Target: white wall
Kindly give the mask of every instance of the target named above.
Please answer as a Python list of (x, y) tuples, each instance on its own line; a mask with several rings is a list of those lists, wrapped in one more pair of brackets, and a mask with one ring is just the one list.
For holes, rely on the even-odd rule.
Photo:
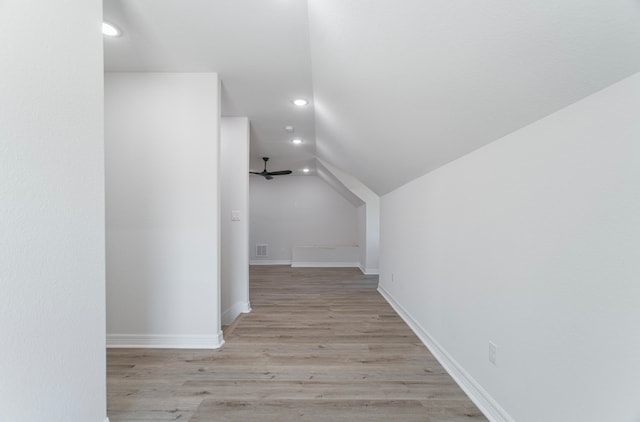
[(261, 261), (284, 263), (290, 263), (292, 246), (324, 245), (335, 245), (344, 246), (357, 244), (357, 211), (355, 206), (345, 199), (317, 176), (291, 176), (279, 176), (270, 181), (258, 176), (250, 176), (250, 211), (251, 215), (249, 252), (251, 261), (257, 262), (255, 244), (268, 244), (270, 257)]
[(219, 77), (212, 73), (179, 74), (175, 73), (106, 73), (105, 78), (105, 119), (107, 230), (107, 328), (109, 345), (132, 345), (176, 347), (217, 347), (221, 343), (219, 281), (219, 190), (218, 186), (219, 128)]
[(326, 245), (320, 245), (316, 246), (293, 246), (292, 250), (291, 267), (330, 267), (334, 268), (341, 267), (359, 268), (360, 247), (357, 245), (346, 246)]
[(0, 419), (4, 421), (75, 421), (102, 422), (106, 418), (104, 287), (104, 180), (102, 66), (101, 1), (69, 0), (63, 8), (57, 3), (28, 0), (5, 0), (0, 3), (0, 133), (0, 333), (2, 344), (0, 355)]
[(249, 293), (249, 257), (247, 245), (249, 237), (249, 120), (245, 117), (222, 117), (221, 122), (221, 158), (220, 162), (221, 194), (221, 300), (222, 324), (230, 324), (241, 312), (250, 312)]
[[(382, 197), (381, 289), (396, 301), (398, 307), (460, 379), (466, 378), (466, 387), (495, 415), (503, 412), (519, 422), (558, 421), (640, 421), (640, 336), (640, 258), (640, 124), (640, 73), (486, 146)], [(497, 365), (488, 362), (488, 341), (497, 344)]]
[(357, 207), (358, 236), (358, 244), (362, 245), (359, 249), (359, 257), (361, 267), (366, 267), (367, 248), (366, 247), (367, 239), (366, 226), (367, 228), (366, 215), (366, 204), (363, 204)]
[(318, 169), (331, 176), (326, 179), (332, 178), (336, 180), (334, 184), (337, 184), (347, 190), (366, 206), (358, 211), (358, 237), (361, 251), (360, 264), (360, 268), (364, 274), (376, 275), (379, 274), (379, 251), (380, 229), (380, 197), (362, 182), (350, 174), (338, 168), (323, 160), (317, 159), (318, 165)]
[(378, 198), (369, 199), (364, 205), (358, 207), (358, 228), (359, 244), (362, 245), (360, 252), (360, 262), (359, 266), (364, 274), (379, 274), (379, 254), (380, 202)]
[(365, 212), (366, 221), (366, 259), (364, 263), (361, 263), (361, 268), (365, 274), (379, 274), (379, 259), (380, 237), (380, 198), (373, 198), (367, 201)]

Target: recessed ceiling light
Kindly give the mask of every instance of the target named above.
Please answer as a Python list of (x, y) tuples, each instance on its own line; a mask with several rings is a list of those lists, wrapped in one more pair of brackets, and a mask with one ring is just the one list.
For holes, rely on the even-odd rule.
[(298, 145), (302, 143), (303, 142), (302, 139), (296, 138), (291, 141), (294, 144)]
[(310, 171), (310, 169), (308, 168), (303, 168), (302, 172), (303, 171), (305, 173), (309, 173)]
[(293, 99), (293, 104), (300, 107), (306, 106), (308, 103), (308, 101), (304, 99), (295, 99), (294, 101)]
[(121, 35), (121, 31), (114, 25), (103, 21), (102, 26), (102, 31), (103, 35), (112, 37), (116, 37)]
[(290, 133), (293, 133), (294, 131), (294, 127), (289, 125), (285, 126), (284, 125), (284, 130)]

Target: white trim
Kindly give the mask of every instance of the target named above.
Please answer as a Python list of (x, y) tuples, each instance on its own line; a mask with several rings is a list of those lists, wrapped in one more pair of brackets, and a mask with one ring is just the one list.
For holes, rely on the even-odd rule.
[(379, 286), (378, 290), (381, 294), (398, 314), (414, 332), (454, 380), (491, 422), (514, 422), (514, 420), (490, 395), (479, 383), (472, 378), (456, 360), (451, 357), (441, 345), (388, 293), (383, 286)]
[(239, 314), (243, 313), (247, 313), (251, 312), (251, 307), (249, 302), (237, 302), (225, 311), (222, 314), (221, 320), (223, 325), (229, 325), (237, 318)]
[(219, 331), (217, 335), (158, 335), (136, 334), (107, 334), (106, 342), (107, 348), (168, 348), (191, 349), (219, 349), (224, 343), (222, 331)]
[(359, 263), (355, 262), (291, 262), (291, 267), (300, 267), (323, 268), (359, 268)]
[(251, 260), (249, 264), (252, 265), (291, 265), (291, 260)]
[(379, 275), (379, 269), (375, 268), (367, 268), (359, 264), (358, 267), (364, 275)]
[(105, 422), (110, 422), (108, 417), (106, 417), (104, 421)]

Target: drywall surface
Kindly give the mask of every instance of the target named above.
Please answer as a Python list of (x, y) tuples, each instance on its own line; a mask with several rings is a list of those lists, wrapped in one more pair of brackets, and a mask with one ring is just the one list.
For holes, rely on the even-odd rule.
[(366, 215), (367, 208), (365, 203), (357, 207), (357, 213), (358, 235), (358, 243), (361, 247), (359, 249), (359, 261), (361, 266), (365, 267), (366, 259), (366, 246), (367, 242), (366, 221), (367, 213)]
[(563, 108), (640, 70), (640, 3), (636, 0), (572, 0), (532, 2), (421, 0), (370, 0), (364, 1), (308, 0), (309, 34), (313, 81), (316, 151), (318, 157), (348, 171), (381, 196), (416, 178), (522, 127)]
[[(406, 317), (439, 352), (480, 401), (493, 406), (494, 420), (541, 421), (640, 421), (640, 336), (640, 258), (640, 124), (640, 73), (457, 160), (382, 197), (381, 264), (381, 288)], [(489, 363), (489, 341), (497, 345), (496, 364)]]
[[(333, 180), (332, 186), (341, 186), (361, 201), (365, 205), (364, 209), (358, 211), (358, 236), (360, 243), (361, 258), (359, 266), (364, 274), (378, 274), (379, 272), (380, 205), (380, 197), (362, 182), (350, 174), (338, 168), (323, 160), (317, 159), (317, 165), (320, 173), (327, 180)], [(357, 206), (361, 204), (357, 202), (352, 202)]]
[(360, 246), (293, 246), (292, 251), (292, 258), (291, 267), (348, 267), (359, 268)]
[(358, 207), (365, 204), (365, 202), (341, 181), (338, 177), (322, 164), (322, 162), (316, 159), (316, 174), (324, 181), (341, 195), (355, 206)]
[(105, 73), (105, 113), (107, 252), (107, 329), (110, 346), (141, 345), (163, 347), (215, 347), (220, 345), (219, 250), (219, 164), (219, 77), (212, 73)]
[(367, 251), (364, 263), (361, 263), (362, 269), (365, 274), (379, 274), (380, 221), (380, 202), (379, 198), (375, 198), (367, 202), (365, 218), (366, 224), (366, 247)]
[(220, 162), (221, 196), (221, 298), (222, 324), (229, 324), (241, 313), (250, 311), (249, 294), (249, 256), (248, 251), (249, 231), (249, 120), (245, 117), (222, 117), (221, 122), (221, 158)]
[[(291, 262), (292, 246), (357, 246), (357, 210), (353, 205), (317, 176), (292, 176), (278, 176), (270, 181), (258, 176), (250, 177), (250, 259), (254, 263), (278, 263), (287, 264)], [(268, 244), (269, 256), (261, 258), (256, 257), (256, 244)]]
[(104, 268), (104, 189), (102, 37), (99, 30), (102, 16), (100, 0), (69, 0), (63, 8), (57, 3), (26, 0), (5, 0), (0, 3), (0, 128), (0, 333), (2, 344), (0, 355), (0, 421), (74, 421), (103, 422), (106, 416)]

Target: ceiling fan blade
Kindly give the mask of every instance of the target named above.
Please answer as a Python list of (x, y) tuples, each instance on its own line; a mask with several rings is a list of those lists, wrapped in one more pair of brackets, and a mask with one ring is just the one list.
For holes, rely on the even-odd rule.
[(270, 159), (267, 157), (263, 157), (264, 163), (264, 170), (261, 172), (248, 171), (251, 174), (259, 175), (265, 177), (266, 180), (272, 180), (273, 176), (286, 175), (290, 174), (293, 172), (290, 170), (286, 170), (270, 172), (266, 170), (267, 161)]

